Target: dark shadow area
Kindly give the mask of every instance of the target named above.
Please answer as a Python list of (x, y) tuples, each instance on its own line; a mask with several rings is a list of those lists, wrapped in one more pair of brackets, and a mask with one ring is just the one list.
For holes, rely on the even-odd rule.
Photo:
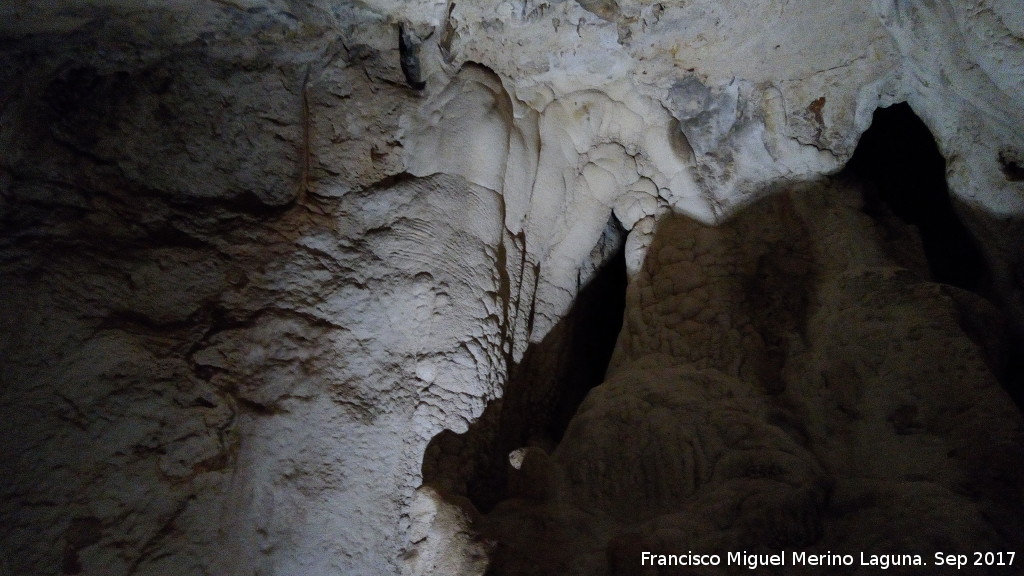
[[(1004, 311), (1005, 304), (994, 287), (994, 275), (978, 242), (956, 211), (946, 180), (946, 163), (930, 131), (906, 102), (874, 111), (872, 125), (863, 133), (853, 156), (839, 176), (856, 180), (864, 186), (864, 212), (880, 223), (884, 229), (893, 230), (891, 222), (896, 221), (917, 231), (927, 264), (927, 271), (932, 281), (948, 285), (947, 291), (960, 310), (962, 327), (969, 337), (985, 349), (990, 365), (1018, 406), (1024, 408), (1024, 333)], [(897, 232), (889, 239), (890, 245), (908, 244), (911, 240)], [(914, 250), (908, 246), (895, 246), (897, 252)]]
[(625, 232), (613, 216), (604, 234), (592, 252), (591, 260), (597, 266), (590, 281), (581, 287), (571, 310), (541, 341), (530, 345), (519, 363), (512, 367), (503, 398), (492, 402), (464, 435), (445, 430), (432, 440), (424, 456), (423, 481), (445, 493), (466, 496), (480, 512), (486, 513), (507, 497), (509, 453), (518, 448), (534, 445), (550, 452), (560, 441), (570, 421), (589, 391), (603, 381), (622, 325), (627, 280), (624, 247)]
[(623, 321), (627, 283), (627, 274), (624, 247), (621, 243), (614, 250), (610, 259), (597, 273), (593, 280), (581, 290), (571, 312), (567, 317), (568, 333), (558, 368), (562, 381), (552, 414), (545, 428), (545, 438), (556, 445), (560, 441), (571, 419), (590, 390), (603, 382)]
[(954, 210), (945, 178), (945, 160), (929, 130), (905, 102), (878, 109), (874, 113), (872, 124), (862, 136), (853, 156), (844, 170), (844, 174), (865, 182), (865, 211), (874, 217), (885, 210), (919, 231), (932, 280), (983, 294), (988, 292), (990, 273), (977, 243)]

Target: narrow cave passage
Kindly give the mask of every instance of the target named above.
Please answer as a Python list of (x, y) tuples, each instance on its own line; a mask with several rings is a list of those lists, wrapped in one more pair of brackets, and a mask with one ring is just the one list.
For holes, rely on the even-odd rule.
[[(563, 363), (559, 370), (562, 380), (554, 406), (544, 431), (544, 436), (555, 445), (560, 441), (570, 421), (589, 391), (603, 382), (622, 326), (627, 284), (627, 275), (624, 245), (624, 231), (616, 229), (613, 234), (606, 233), (602, 241), (616, 244), (603, 248), (611, 252), (604, 264), (598, 268), (592, 280), (582, 288), (572, 309), (566, 319), (567, 340), (563, 345)], [(619, 228), (618, 222), (612, 217), (608, 228)]]
[(871, 127), (864, 132), (852, 158), (845, 169), (845, 173), (860, 180), (866, 185), (865, 211), (875, 216), (882, 212), (889, 212), (905, 223), (916, 227), (920, 234), (932, 280), (979, 293), (986, 292), (990, 274), (984, 259), (974, 239), (954, 210), (946, 181), (946, 163), (930, 131), (906, 102), (875, 110)]
[(550, 452), (560, 441), (569, 423), (589, 391), (603, 382), (622, 324), (626, 293), (625, 232), (615, 217), (611, 215), (605, 230), (578, 274), (591, 276), (589, 280), (579, 278), (580, 288), (571, 310), (540, 342), (530, 346), (519, 364), (512, 369), (501, 406), (494, 437), (484, 466), (476, 476), (467, 482), (467, 495), (482, 512), (487, 512), (507, 497), (508, 456), (511, 451), (526, 446), (538, 446)]
[(482, 416), (463, 434), (444, 431), (432, 440), (424, 456), (423, 481), (448, 493), (467, 497), (479, 511), (486, 513), (507, 497), (509, 453), (520, 447), (537, 446), (550, 452), (560, 441), (569, 423), (589, 391), (603, 382), (623, 321), (627, 279), (624, 245), (626, 232), (612, 215), (604, 232), (581, 270), (580, 289), (571, 310), (541, 341), (530, 345), (519, 363), (512, 368), (503, 398), (490, 404)]

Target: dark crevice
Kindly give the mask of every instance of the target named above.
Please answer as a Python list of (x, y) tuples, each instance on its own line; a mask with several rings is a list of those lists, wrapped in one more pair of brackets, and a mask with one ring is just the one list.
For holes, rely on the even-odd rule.
[[(551, 417), (546, 426), (546, 437), (556, 444), (560, 441), (571, 419), (589, 391), (603, 382), (623, 321), (627, 277), (624, 244), (619, 241), (604, 266), (598, 270), (592, 281), (580, 291), (574, 306), (567, 319), (569, 326), (569, 336), (563, 353), (564, 363), (561, 367), (562, 383)], [(618, 226), (618, 221), (613, 221), (608, 226)]]
[(530, 344), (520, 362), (511, 368), (502, 398), (490, 404), (480, 418), (463, 435), (445, 431), (435, 437), (426, 450), (423, 467), (423, 481), (445, 493), (467, 497), (479, 511), (487, 513), (508, 496), (508, 454), (517, 448), (535, 446), (551, 452), (561, 439), (570, 421), (589, 391), (603, 381), (621, 326), (625, 307), (626, 271), (624, 248), (625, 232), (613, 215), (604, 234), (580, 271), (591, 278), (582, 283), (573, 307), (541, 342)]
[(1010, 150), (1001, 150), (997, 157), (1002, 171), (1007, 180), (1014, 182), (1024, 181), (1024, 162), (1020, 153)]
[(398, 32), (400, 59), (400, 65), (408, 85), (415, 90), (420, 91), (424, 89), (426, 84), (422, 74), (419, 52), (419, 40), (403, 25), (399, 25)]
[[(985, 351), (990, 366), (1019, 407), (1024, 407), (1024, 360), (1024, 340), (1021, 327), (1012, 324), (994, 285), (994, 275), (978, 242), (958, 215), (946, 181), (946, 162), (928, 128), (906, 102), (875, 110), (872, 124), (862, 136), (853, 156), (841, 175), (858, 181), (864, 189), (864, 211), (890, 234), (889, 243), (895, 254), (904, 256), (913, 253), (913, 233), (904, 232), (908, 228), (916, 232), (923, 250), (930, 280), (951, 286), (947, 290), (957, 307), (964, 332)], [(1006, 176), (1012, 179), (1019, 167), (1010, 153), (1005, 151), (999, 159)]]
[(932, 280), (983, 294), (987, 293), (991, 275), (977, 243), (955, 212), (946, 181), (945, 172), (946, 164), (930, 131), (905, 102), (875, 111), (871, 127), (863, 134), (852, 158), (843, 172), (865, 183), (865, 211), (875, 217), (884, 212), (890, 213), (903, 222), (915, 227), (920, 235)]

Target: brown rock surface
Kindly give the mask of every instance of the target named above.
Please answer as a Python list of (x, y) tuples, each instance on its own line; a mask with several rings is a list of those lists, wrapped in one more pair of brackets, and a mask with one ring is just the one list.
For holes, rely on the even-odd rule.
[[(606, 381), (589, 393), (549, 461), (549, 494), (538, 498), (536, 490), (501, 503), (481, 526), (497, 543), (493, 574), (654, 574), (640, 567), (640, 552), (720, 554), (725, 562), (726, 552), (831, 551), (843, 554), (923, 554), (930, 565), (936, 550), (1012, 550), (1024, 533), (1020, 506), (1024, 492), (1024, 422), (987, 364), (984, 350), (964, 333), (952, 289), (928, 281), (890, 257), (881, 230), (859, 208), (859, 193), (848, 184), (823, 183), (752, 205), (721, 226), (712, 228), (683, 217), (666, 216), (661, 222), (643, 268), (628, 288), (624, 328)], [(741, 574), (750, 570), (742, 565), (678, 573)], [(869, 574), (878, 567), (835, 568), (839, 573)]]

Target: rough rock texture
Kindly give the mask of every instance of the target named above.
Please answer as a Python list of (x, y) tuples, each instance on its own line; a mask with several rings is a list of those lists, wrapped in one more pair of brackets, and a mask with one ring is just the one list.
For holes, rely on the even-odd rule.
[[(715, 462), (739, 459), (717, 471), (653, 470), (642, 509), (653, 515), (658, 504), (706, 507), (747, 492), (765, 495), (715, 538), (775, 538), (789, 523), (764, 518), (784, 500), (803, 513), (792, 538), (858, 544), (836, 509), (868, 527), (888, 520), (872, 499), (886, 493), (908, 506), (948, 500), (963, 511), (948, 529), (1017, 529), (989, 508), (1006, 500), (1017, 420), (977, 363), (980, 354), (950, 322), (954, 303), (973, 338), (996, 341), (993, 317), (1024, 327), (1020, 217), (1024, 210), (1024, 23), (1013, 0), (823, 3), (611, 0), (484, 2), (272, 0), (25, 2), (0, 5), (0, 460), (10, 472), (0, 489), (0, 574), (303, 574), (477, 573), (509, 557), (475, 532), (516, 514), (496, 511), (481, 521), (467, 484), (532, 436), (549, 450), (559, 438), (532, 434), (564, 406), (559, 385), (578, 326), (566, 315), (621, 243), (632, 282), (626, 331), (603, 395), (629, 383), (650, 393), (611, 408), (591, 400), (550, 461), (533, 447), (519, 453), (526, 480), (511, 475), (512, 491), (535, 499), (562, 494), (558, 469), (583, 470), (567, 533), (598, 571), (628, 497), (595, 519), (586, 508), (634, 483), (587, 472), (588, 453), (605, 450), (584, 424), (592, 407), (631, 416), (649, 402), (708, 419)], [(877, 107), (906, 100), (932, 131), (945, 158), (951, 190), (991, 266), (994, 312), (979, 296), (931, 286), (911, 243), (897, 263), (850, 239), (872, 228), (863, 219), (841, 225), (823, 217), (833, 208), (857, 220), (844, 201), (773, 203), (722, 232), (698, 232), (764, 197), (842, 168)], [(771, 458), (761, 479), (750, 479), (741, 453), (746, 436), (714, 430), (717, 411), (736, 412)], [(644, 263), (659, 221), (708, 249)], [(923, 387), (919, 369), (936, 381), (939, 368), (973, 374), (948, 389)], [(899, 457), (918, 440), (932, 443), (919, 471)], [(703, 284), (649, 283), (659, 265)], [(698, 426), (687, 424), (655, 438), (659, 447), (691, 436)], [(741, 283), (765, 256), (760, 296)], [(682, 384), (672, 390), (630, 365)], [(1005, 443), (980, 450), (975, 439), (984, 434)], [(695, 480), (675, 487), (657, 483), (680, 474)], [(653, 518), (628, 529), (651, 538)], [(665, 530), (703, 530), (669, 518)], [(637, 457), (607, 451), (609, 466)], [(842, 261), (841, 240), (861, 260)], [(853, 445), (884, 460), (843, 452)], [(766, 250), (776, 242), (800, 258)], [(955, 351), (934, 363), (936, 346)]]
[[(146, 235), (146, 247), (129, 248), (134, 239), (112, 236), (90, 238), (109, 245), (107, 252), (58, 244), (27, 251), (27, 237), (8, 248), (6, 306), (3, 436), (5, 460), (20, 472), (4, 485), (5, 545), (14, 574), (85, 573), (352, 573), (369, 564), (385, 571), (398, 560), (385, 551), (402, 549), (397, 526), (415, 488), (426, 435), (464, 424), (464, 416), (498, 393), (502, 371), (499, 284), (495, 261), (501, 236), (498, 197), (454, 177), (439, 176), (356, 193), (316, 214), (303, 210), (239, 229), (219, 230), (217, 245), (159, 242)], [(97, 264), (123, 272), (123, 277), (96, 275)], [(394, 525), (354, 518), (394, 517)]]
[[(553, 454), (530, 447), (510, 485), (512, 495), (480, 525), (498, 544), (493, 574), (648, 574), (639, 564), (641, 550), (666, 554), (793, 550), (895, 553), (936, 550), (953, 545), (981, 549), (1011, 549), (1024, 535), (1021, 512), (1024, 421), (987, 364), (984, 349), (964, 334), (959, 290), (927, 281), (889, 254), (883, 231), (859, 210), (859, 194), (844, 185), (826, 184), (758, 203), (716, 229), (678, 216), (663, 219), (643, 269), (628, 289), (625, 323), (607, 380), (588, 395)], [(695, 573), (747, 573), (749, 567), (734, 566)], [(843, 573), (872, 573), (877, 567), (839, 570)]]

